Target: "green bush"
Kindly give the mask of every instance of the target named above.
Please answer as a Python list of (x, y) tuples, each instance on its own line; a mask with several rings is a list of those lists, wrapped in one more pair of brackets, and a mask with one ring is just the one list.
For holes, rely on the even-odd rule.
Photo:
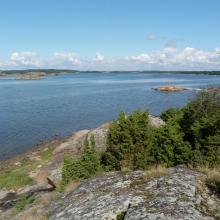
[[(100, 154), (95, 151), (94, 146), (90, 146), (89, 140), (87, 138), (85, 142), (85, 147), (84, 151), (81, 156), (77, 157), (70, 157), (72, 156), (65, 157), (63, 164), (62, 173), (62, 181), (61, 185), (64, 186), (70, 182), (72, 180), (76, 180), (85, 179), (91, 176), (96, 174), (101, 171), (100, 158)], [(93, 140), (93, 138), (90, 139)]]
[(177, 118), (180, 116), (181, 118), (182, 113), (181, 109), (175, 108), (170, 108), (166, 110), (167, 111), (162, 112), (160, 117), (161, 117), (162, 120), (166, 122), (172, 119)]
[(183, 116), (179, 123), (181, 127), (183, 134), (183, 139), (191, 144), (193, 152), (192, 151), (193, 157), (192, 163), (196, 164), (201, 163), (209, 165), (214, 165), (220, 163), (220, 159), (219, 155), (220, 151), (220, 94), (216, 92), (203, 92), (198, 95), (198, 97), (187, 105), (183, 110)]
[(123, 113), (120, 114), (118, 119), (111, 124), (108, 134), (107, 149), (102, 156), (101, 161), (103, 165), (108, 168), (105, 170), (120, 170), (124, 167), (128, 167), (130, 169), (143, 169), (150, 164), (158, 163), (166, 164), (169, 166), (180, 164), (191, 164), (195, 166), (201, 164), (205, 164), (210, 166), (214, 166), (220, 163), (220, 94), (216, 92), (201, 92), (198, 96), (185, 107), (180, 109), (171, 108), (163, 112), (161, 116), (167, 124), (158, 128), (154, 128), (149, 125), (147, 112), (134, 111), (131, 115), (127, 116)]
[(186, 164), (190, 162), (192, 151), (191, 152), (191, 147), (189, 143), (183, 141), (183, 135), (178, 125), (179, 124), (167, 122), (166, 126), (163, 126), (157, 129), (154, 136), (154, 143), (152, 149), (152, 153), (157, 164), (159, 163), (166, 164), (169, 166), (180, 164)]
[(122, 112), (119, 116), (118, 120), (114, 121), (111, 125), (109, 129), (107, 140), (107, 144), (108, 146), (106, 152), (102, 156), (101, 160), (103, 165), (108, 169), (117, 170), (121, 170), (125, 166), (131, 169), (142, 169), (151, 162), (150, 159), (151, 159), (149, 155), (151, 142), (152, 141), (153, 129), (149, 123), (148, 112), (135, 111), (131, 114), (127, 116)]

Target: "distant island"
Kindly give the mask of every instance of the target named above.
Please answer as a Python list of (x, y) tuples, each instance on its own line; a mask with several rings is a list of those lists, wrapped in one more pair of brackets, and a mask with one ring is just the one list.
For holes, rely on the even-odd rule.
[(41, 72), (26, 72), (28, 73), (18, 74), (16, 75), (16, 79), (19, 80), (38, 80), (43, 78), (46, 74), (47, 73)]
[(44, 78), (46, 76), (56, 76), (66, 74), (71, 74), (79, 72), (80, 71), (75, 70), (65, 69), (28, 69), (24, 70), (6, 70), (0, 71), (0, 77), (4, 77), (9, 76), (15, 77), (18, 80), (36, 80)]

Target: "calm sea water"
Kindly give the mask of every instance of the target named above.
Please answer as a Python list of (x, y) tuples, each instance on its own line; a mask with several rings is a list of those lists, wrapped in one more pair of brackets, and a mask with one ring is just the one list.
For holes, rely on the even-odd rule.
[(170, 93), (156, 92), (152, 88), (163, 85), (171, 84), (184, 86), (192, 88), (197, 88), (209, 85), (220, 85), (220, 76), (197, 75), (142, 73), (135, 72), (131, 73), (93, 73), (84, 73), (54, 77), (49, 77), (45, 79), (36, 81), (21, 81), (13, 79), (0, 79), (0, 158), (9, 157), (22, 152), (27, 149), (33, 146), (41, 141), (50, 139), (57, 135), (64, 136), (81, 129), (91, 129), (107, 121), (114, 119), (120, 111), (130, 112), (137, 108), (142, 109), (148, 109), (152, 114), (157, 115), (162, 111), (170, 107), (179, 107), (184, 105), (193, 97), (195, 92), (187, 90), (187, 91)]

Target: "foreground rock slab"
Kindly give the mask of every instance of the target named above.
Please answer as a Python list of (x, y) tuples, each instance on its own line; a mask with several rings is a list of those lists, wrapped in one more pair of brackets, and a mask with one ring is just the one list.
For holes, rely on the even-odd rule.
[(205, 178), (202, 174), (189, 170), (181, 166), (173, 168), (169, 169), (168, 174), (164, 176), (155, 178), (150, 178), (147, 172), (140, 171), (123, 173), (110, 173), (106, 175), (87, 180), (83, 183), (73, 192), (63, 196), (51, 204), (46, 210), (49, 211), (49, 219), (54, 220), (84, 220), (119, 219), (130, 220), (142, 219), (151, 220), (193, 219), (202, 220), (210, 220), (214, 219), (209, 209), (207, 201), (212, 198), (212, 205), (217, 206), (217, 199), (211, 197), (208, 190), (200, 179)]

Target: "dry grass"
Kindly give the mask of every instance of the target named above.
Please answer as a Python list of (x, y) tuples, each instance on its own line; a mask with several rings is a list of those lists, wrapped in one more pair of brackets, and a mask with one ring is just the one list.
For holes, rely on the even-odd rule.
[(78, 181), (72, 181), (66, 186), (65, 187), (64, 192), (67, 193), (73, 192), (80, 184), (80, 182)]
[(213, 189), (216, 190), (219, 194), (220, 192), (220, 167), (210, 168), (206, 166), (202, 167), (197, 168), (197, 171), (204, 173), (207, 177), (206, 181), (208, 185), (209, 186)]
[(38, 200), (40, 201), (36, 201), (40, 204), (43, 205), (48, 205), (50, 202), (55, 200), (59, 193), (56, 191), (52, 192), (51, 192), (43, 196)]
[(210, 168), (207, 166), (203, 166), (205, 167), (201, 167), (197, 168), (198, 171), (204, 173), (207, 177), (207, 181), (212, 182), (214, 182), (219, 181), (220, 183), (220, 168), (216, 167), (217, 168)]
[(45, 212), (44, 214), (43, 211), (40, 209), (34, 208), (32, 209), (31, 209), (27, 211), (20, 214), (17, 218), (19, 220), (47, 220), (48, 218)]
[(146, 178), (155, 178), (163, 176), (166, 176), (168, 173), (168, 168), (164, 166), (160, 165), (155, 166), (149, 167), (150, 168), (146, 170)]

